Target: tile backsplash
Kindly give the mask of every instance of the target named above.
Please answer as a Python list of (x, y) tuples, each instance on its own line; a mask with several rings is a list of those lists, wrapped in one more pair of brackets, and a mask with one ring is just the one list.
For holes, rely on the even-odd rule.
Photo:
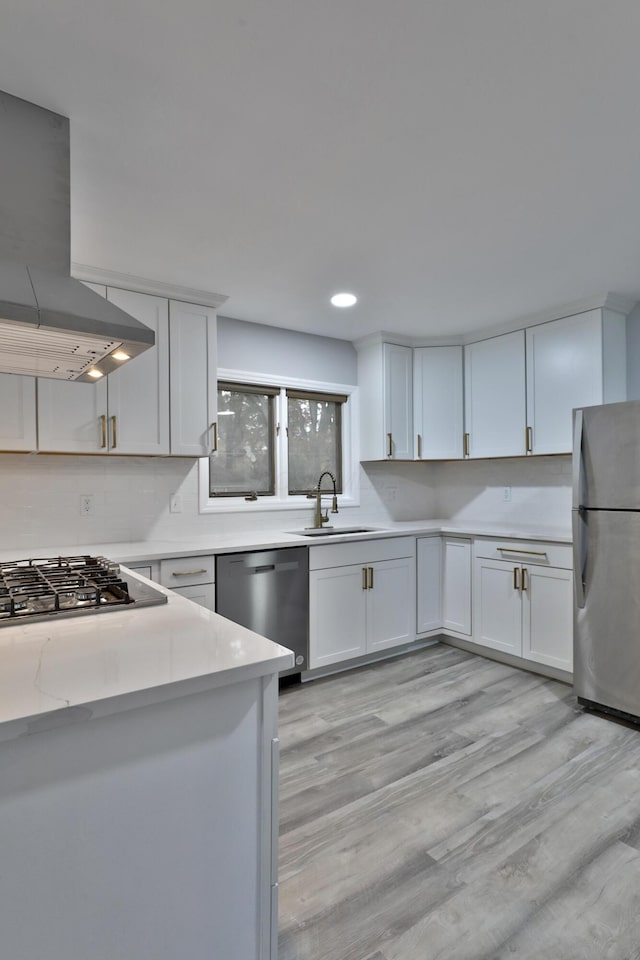
[[(307, 511), (263, 511), (209, 515), (198, 514), (198, 463), (187, 459), (24, 455), (4, 454), (0, 456), (0, 549), (35, 549), (45, 546), (152, 539), (175, 540), (243, 530), (295, 529), (312, 521), (312, 504)], [(570, 515), (570, 457), (549, 457), (532, 460), (476, 461), (437, 463), (366, 463), (361, 469), (360, 507), (341, 510), (345, 523), (415, 520), (439, 517), (462, 521), (501, 521), (569, 527)], [(93, 496), (93, 515), (84, 518), (80, 513), (80, 499), (84, 494)], [(183, 512), (170, 514), (169, 505), (172, 494), (180, 494)], [(511, 487), (511, 501), (504, 501), (504, 486)]]

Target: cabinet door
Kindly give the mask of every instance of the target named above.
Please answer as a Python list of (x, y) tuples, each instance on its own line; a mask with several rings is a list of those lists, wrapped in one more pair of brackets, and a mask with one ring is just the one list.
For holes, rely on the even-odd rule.
[(177, 588), (173, 588), (174, 592), (211, 611), (215, 611), (215, 584), (207, 584), (196, 586), (188, 586)]
[(413, 460), (413, 438), (412, 415), (413, 400), (412, 377), (412, 348), (390, 344), (383, 344), (384, 393), (384, 426), (386, 457), (390, 459)]
[(216, 429), (217, 387), (217, 370), (216, 313), (213, 309), (170, 300), (170, 403), (171, 455), (200, 457), (211, 455)]
[(109, 432), (110, 451), (116, 454), (169, 455), (169, 374), (168, 351), (168, 301), (157, 297), (108, 287), (106, 298), (155, 331), (157, 344), (108, 376)]
[(473, 458), (515, 456), (524, 455), (526, 448), (525, 345), (524, 331), (518, 331), (465, 346), (465, 430), (469, 437), (469, 456)]
[(442, 624), (442, 541), (439, 535), (430, 537), (421, 537), (417, 539), (417, 632), (422, 633), (441, 628)]
[(414, 619), (415, 601), (415, 562), (412, 557), (378, 562), (368, 567), (367, 614), (367, 653), (410, 642), (415, 639)]
[(348, 566), (310, 572), (309, 622), (310, 650), (309, 662), (312, 669), (366, 654), (366, 568), (359, 566)]
[(471, 541), (467, 539), (444, 537), (443, 545), (443, 627), (465, 635), (471, 635)]
[(416, 459), (454, 459), (463, 457), (463, 352), (460, 346), (443, 347), (424, 347), (414, 349), (414, 450)]
[(518, 586), (521, 582), (521, 568), (517, 565), (486, 559), (476, 559), (474, 571), (474, 642), (517, 656), (522, 656), (522, 607), (521, 592)]
[(570, 453), (572, 449), (572, 409), (603, 403), (603, 363), (602, 318), (600, 309), (527, 328), (526, 333), (527, 397), (527, 423), (531, 430), (532, 452), (536, 454)]
[(523, 569), (523, 645), (522, 654), (525, 658), (570, 672), (573, 668), (573, 576), (570, 570), (533, 566)]
[(107, 378), (97, 383), (80, 383), (38, 378), (38, 449), (43, 452), (90, 453), (107, 453)]
[(0, 374), (0, 449), (8, 451), (35, 451), (37, 446), (36, 423), (36, 378), (10, 374)]

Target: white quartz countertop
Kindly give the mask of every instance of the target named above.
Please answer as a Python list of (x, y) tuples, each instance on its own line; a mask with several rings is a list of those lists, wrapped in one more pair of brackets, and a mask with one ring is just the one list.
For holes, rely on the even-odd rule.
[[(291, 531), (296, 529), (296, 521), (292, 519), (290, 531), (249, 531), (210, 535), (200, 538), (127, 542), (72, 544), (55, 544), (40, 548), (36, 553), (31, 549), (17, 548), (0, 550), (0, 562), (21, 559), (30, 556), (76, 555), (80, 554), (103, 555), (124, 564), (150, 561), (168, 557), (175, 558), (306, 545), (313, 545), (407, 535), (440, 534), (479, 537), (491, 537), (563, 543), (571, 543), (571, 532), (568, 528), (548, 527), (528, 527), (511, 524), (454, 523), (449, 520), (433, 520), (386, 523), (382, 526), (365, 522), (360, 525), (372, 528), (365, 533), (324, 536), (305, 536)], [(342, 526), (357, 526), (353, 523)], [(340, 529), (336, 523), (334, 530)]]
[[(29, 624), (0, 627), (0, 739), (10, 739), (23, 734), (147, 704), (271, 674), (294, 665), (292, 652), (155, 584), (168, 598), (167, 604), (145, 607), (132, 607), (91, 615), (53, 619)], [(127, 571), (128, 578), (137, 576)]]

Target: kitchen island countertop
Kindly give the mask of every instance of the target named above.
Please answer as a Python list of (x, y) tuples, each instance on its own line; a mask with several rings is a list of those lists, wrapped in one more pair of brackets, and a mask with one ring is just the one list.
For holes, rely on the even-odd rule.
[[(168, 595), (166, 605), (126, 608), (85, 616), (64, 618), (0, 627), (0, 742), (18, 736), (113, 713), (272, 674), (292, 666), (293, 656), (287, 649), (221, 617), (155, 584), (156, 589)], [(128, 577), (138, 576), (125, 570)]]

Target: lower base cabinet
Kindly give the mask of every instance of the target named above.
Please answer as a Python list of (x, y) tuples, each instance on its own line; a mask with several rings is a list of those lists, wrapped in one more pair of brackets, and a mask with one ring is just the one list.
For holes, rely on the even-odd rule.
[(415, 640), (415, 538), (403, 537), (384, 540), (310, 547), (310, 669), (314, 669), (407, 643)]
[(194, 557), (170, 558), (144, 563), (124, 564), (131, 569), (171, 590), (215, 613), (215, 565), (213, 556), (196, 556)]
[(528, 543), (525, 548), (516, 542), (476, 541), (475, 548), (473, 590), (474, 604), (473, 621), (474, 625), (473, 638), (475, 643), (570, 673), (573, 668), (572, 648), (573, 582), (571, 548), (564, 545), (537, 543)]

